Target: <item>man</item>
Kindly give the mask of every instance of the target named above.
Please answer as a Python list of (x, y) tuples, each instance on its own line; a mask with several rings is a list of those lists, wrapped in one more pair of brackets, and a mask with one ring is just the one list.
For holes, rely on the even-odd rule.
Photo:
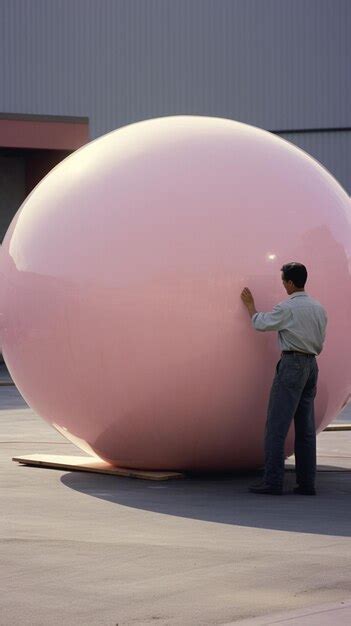
[(262, 483), (249, 489), (252, 493), (278, 495), (283, 494), (284, 462), (284, 443), (293, 418), (295, 425), (295, 454), (297, 486), (293, 493), (304, 495), (315, 495), (316, 451), (316, 438), (314, 416), (314, 403), (318, 374), (318, 368), (315, 357), (322, 351), (327, 321), (327, 315), (322, 305), (307, 294), (304, 289), (307, 278), (306, 266), (292, 261), (281, 268), (283, 284), (289, 298), (274, 307), (273, 311), (268, 313), (258, 313), (250, 290), (246, 287), (240, 295), (251, 317), (254, 328), (259, 331), (278, 331), (279, 344), (282, 351), (281, 358), (277, 365), (269, 401), (265, 437), (265, 465), (264, 478)]

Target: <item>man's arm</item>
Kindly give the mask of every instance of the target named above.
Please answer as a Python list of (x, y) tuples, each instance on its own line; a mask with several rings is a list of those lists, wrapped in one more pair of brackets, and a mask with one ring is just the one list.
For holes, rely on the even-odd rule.
[(291, 317), (291, 313), (289, 309), (278, 304), (274, 307), (273, 311), (265, 313), (263, 312), (258, 313), (256, 309), (254, 299), (251, 292), (247, 287), (241, 292), (241, 298), (248, 311), (249, 314), (252, 319), (252, 323), (255, 329), (259, 331), (278, 331), (284, 329)]

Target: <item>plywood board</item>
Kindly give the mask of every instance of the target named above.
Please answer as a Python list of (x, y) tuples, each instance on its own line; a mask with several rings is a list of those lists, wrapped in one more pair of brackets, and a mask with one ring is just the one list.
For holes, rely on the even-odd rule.
[(177, 478), (184, 478), (184, 474), (179, 472), (167, 471), (155, 471), (132, 469), (114, 467), (106, 462), (94, 457), (40, 454), (34, 454), (16, 457), (13, 457), (13, 461), (27, 465), (75, 471), (83, 471), (101, 473), (113, 475), (158, 481), (167, 480)]

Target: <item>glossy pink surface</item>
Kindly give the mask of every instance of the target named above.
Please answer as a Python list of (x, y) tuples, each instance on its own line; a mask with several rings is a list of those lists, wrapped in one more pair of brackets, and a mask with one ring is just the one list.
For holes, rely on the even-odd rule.
[[(351, 354), (349, 340), (351, 313), (350, 256), (351, 242), (351, 219), (349, 198), (338, 183), (322, 166), (296, 147), (264, 131), (228, 120), (202, 117), (170, 117), (133, 124), (98, 139), (63, 161), (38, 185), (20, 209), (5, 238), (1, 257), (1, 342), (5, 360), (18, 387), (32, 408), (80, 447), (120, 466), (156, 469), (222, 469), (254, 467), (263, 463), (262, 445), (268, 395), (278, 354), (276, 333), (256, 333), (239, 296), (244, 285), (252, 288), (259, 310), (269, 310), (286, 295), (281, 283), (280, 266), (293, 259), (306, 264), (310, 273), (307, 291), (327, 308), (329, 319), (327, 343), (319, 360), (320, 380), (317, 402), (317, 421), (319, 430), (334, 418), (351, 390)], [(292, 452), (291, 432), (286, 452)]]

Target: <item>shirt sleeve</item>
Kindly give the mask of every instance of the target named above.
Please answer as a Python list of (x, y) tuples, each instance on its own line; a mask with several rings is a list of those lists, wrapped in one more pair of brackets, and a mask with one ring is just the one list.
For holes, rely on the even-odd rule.
[(282, 330), (286, 328), (287, 324), (291, 318), (291, 311), (286, 307), (282, 306), (278, 304), (274, 307), (273, 311), (265, 313), (261, 312), (257, 313), (252, 316), (252, 323), (254, 327), (257, 331), (277, 331)]

